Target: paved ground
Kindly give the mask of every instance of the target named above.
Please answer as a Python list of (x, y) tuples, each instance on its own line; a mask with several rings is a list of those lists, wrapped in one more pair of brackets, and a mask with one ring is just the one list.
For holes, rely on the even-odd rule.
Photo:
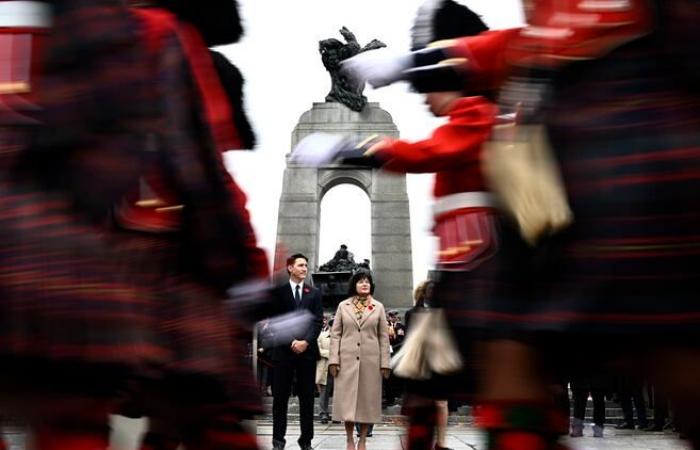
[[(629, 431), (605, 430), (605, 438), (592, 438), (592, 431), (589, 425), (584, 432), (584, 438), (568, 439), (568, 444), (576, 450), (684, 450), (689, 448), (674, 433), (652, 433)], [(374, 429), (373, 437), (368, 438), (368, 450), (400, 450), (405, 440), (405, 428), (395, 425), (377, 425)], [(448, 446), (455, 450), (484, 450), (484, 443), (479, 432), (470, 425), (457, 424), (449, 426), (448, 433)], [(316, 424), (315, 431), (316, 436), (312, 443), (314, 449), (325, 450), (345, 450), (345, 437), (342, 425), (324, 425)], [(264, 450), (269, 450), (270, 446), (272, 427), (267, 423), (257, 426), (257, 432), (261, 446)], [(287, 449), (298, 450), (296, 442), (298, 435), (298, 424), (290, 424), (287, 440)]]
[[(687, 450), (688, 448), (674, 433), (651, 433), (606, 429), (604, 439), (592, 438), (592, 431), (589, 425), (585, 431), (583, 438), (566, 440), (574, 450)], [(112, 450), (137, 450), (140, 436), (146, 426), (146, 421), (115, 417), (113, 423)], [(405, 440), (403, 426), (392, 424), (375, 425), (374, 436), (368, 439), (368, 450), (401, 450)], [(484, 444), (479, 432), (469, 425), (463, 424), (450, 425), (448, 432), (448, 446), (455, 450), (484, 450)], [(316, 436), (312, 443), (315, 450), (345, 450), (345, 439), (343, 426), (339, 424), (322, 425), (317, 423), (315, 427)], [(269, 420), (264, 420), (252, 425), (256, 430), (262, 450), (270, 450), (272, 428)], [(25, 436), (19, 429), (5, 429), (5, 435), (12, 450), (25, 450)], [(289, 426), (287, 450), (299, 450), (296, 441), (298, 434), (298, 422), (292, 422)]]

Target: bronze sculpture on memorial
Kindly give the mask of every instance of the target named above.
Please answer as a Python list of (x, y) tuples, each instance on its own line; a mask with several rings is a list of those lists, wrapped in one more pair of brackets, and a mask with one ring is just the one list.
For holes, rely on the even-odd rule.
[(338, 30), (347, 43), (343, 43), (337, 39), (331, 38), (319, 41), (319, 49), (325, 69), (330, 73), (332, 85), (328, 94), (325, 98), (326, 102), (336, 102), (341, 103), (353, 110), (358, 112), (362, 110), (367, 103), (367, 99), (362, 93), (365, 86), (364, 81), (356, 81), (342, 73), (340, 62), (365, 51), (386, 47), (385, 43), (375, 39), (363, 47), (360, 46), (354, 34), (345, 27)]
[(371, 273), (370, 260), (365, 258), (362, 262), (358, 263), (355, 262), (353, 253), (348, 250), (347, 245), (341, 244), (340, 248), (336, 251), (334, 257), (319, 267), (318, 271), (312, 274), (315, 286), (321, 290), (324, 307), (329, 311), (334, 311), (340, 301), (347, 298), (350, 278), (358, 271), (366, 271)]
[(347, 250), (347, 246), (345, 244), (341, 244), (340, 248), (336, 252), (333, 258), (319, 267), (319, 272), (353, 272), (357, 269), (358, 265), (354, 260), (354, 255)]

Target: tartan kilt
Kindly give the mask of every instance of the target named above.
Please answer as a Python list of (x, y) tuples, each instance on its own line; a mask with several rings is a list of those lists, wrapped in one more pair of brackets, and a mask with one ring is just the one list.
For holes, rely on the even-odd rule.
[(172, 237), (119, 231), (88, 225), (82, 216), (72, 213), (72, 204), (63, 197), (28, 186), (0, 182), (0, 359), (9, 370), (4, 370), (3, 380), (15, 389), (57, 389), (62, 391), (112, 394), (137, 378), (150, 386), (160, 383), (173, 387), (167, 393), (182, 389), (195, 389), (191, 403), (199, 405), (226, 403), (233, 410), (259, 412), (257, 390), (245, 353), (248, 333), (227, 315), (220, 295), (180, 271), (179, 248)]
[(155, 310), (149, 293), (141, 290), (120, 273), (113, 253), (106, 244), (104, 233), (71, 211), (71, 204), (62, 196), (41, 191), (35, 188), (0, 181), (0, 353), (1, 357), (47, 363), (66, 362), (108, 370), (118, 367), (132, 369), (165, 361), (167, 353), (159, 342), (154, 324)]
[(552, 144), (560, 163), (575, 222), (570, 228), (532, 248), (522, 242), (515, 227), (505, 218), (500, 219), (498, 254), (456, 282), (445, 300), (455, 326), (508, 335), (524, 332), (563, 332), (572, 335), (642, 335), (656, 340), (681, 338), (700, 333), (700, 298), (697, 293), (700, 277), (700, 101), (696, 91), (685, 90), (682, 81), (675, 79), (666, 59), (656, 53), (652, 39), (642, 39), (597, 61), (578, 64), (560, 75), (546, 117)]
[(198, 414), (198, 408), (222, 409), (248, 415), (262, 412), (258, 391), (247, 349), (252, 337), (251, 331), (227, 312), (222, 293), (197, 281), (186, 271), (178, 233), (153, 234), (122, 230), (112, 235), (113, 244), (121, 258), (120, 269), (151, 294), (155, 305), (155, 320), (160, 344), (169, 351), (167, 360), (143, 374), (136, 396), (148, 400), (142, 402), (144, 413), (167, 416), (171, 407), (181, 410), (186, 404), (185, 414)]
[[(21, 385), (23, 374), (33, 374), (24, 387), (81, 392), (102, 386), (108, 395), (137, 379), (152, 392), (167, 386), (160, 398), (191, 395), (191, 415), (208, 406), (259, 412), (251, 367), (244, 359), (248, 333), (225, 312), (222, 292), (210, 286), (225, 287), (236, 277), (247, 276), (241, 242), (248, 237), (247, 211), (230, 197), (221, 158), (210, 139), (185, 52), (171, 35), (156, 58), (148, 54), (143, 25), (119, 0), (71, 0), (55, 10), (53, 31), (42, 60), (41, 123), (28, 144), (16, 129), (0, 129), (0, 149), (13, 158), (2, 158), (3, 168), (11, 168), (11, 181), (0, 178), (0, 362), (11, 362), (12, 374), (4, 370), (0, 376)], [(187, 206), (182, 234), (150, 234), (110, 228), (104, 213), (138, 186), (139, 180), (157, 165)], [(35, 180), (37, 185), (19, 182), (15, 180)], [(57, 384), (56, 370), (64, 374)]]

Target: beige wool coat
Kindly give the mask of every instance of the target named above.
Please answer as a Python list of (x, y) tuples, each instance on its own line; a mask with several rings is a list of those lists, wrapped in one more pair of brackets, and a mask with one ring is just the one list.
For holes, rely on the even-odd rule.
[(329, 365), (339, 364), (340, 368), (334, 387), (333, 406), (332, 415), (334, 420), (364, 423), (376, 423), (381, 422), (382, 380), (381, 368), (390, 369), (389, 341), (387, 328), (385, 307), (374, 298), (364, 312), (361, 320), (357, 320), (351, 298), (343, 301), (339, 304), (331, 331)]

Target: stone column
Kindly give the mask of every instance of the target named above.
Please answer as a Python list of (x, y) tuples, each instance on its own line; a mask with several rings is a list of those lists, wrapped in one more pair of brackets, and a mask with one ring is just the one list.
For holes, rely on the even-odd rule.
[(408, 307), (412, 305), (412, 253), (409, 206), (407, 193), (405, 176), (379, 171), (375, 171), (371, 194), (372, 228), (372, 250), (373, 256), (372, 267), (376, 274), (377, 282), (377, 288), (375, 294), (378, 299), (385, 301), (392, 307)]

